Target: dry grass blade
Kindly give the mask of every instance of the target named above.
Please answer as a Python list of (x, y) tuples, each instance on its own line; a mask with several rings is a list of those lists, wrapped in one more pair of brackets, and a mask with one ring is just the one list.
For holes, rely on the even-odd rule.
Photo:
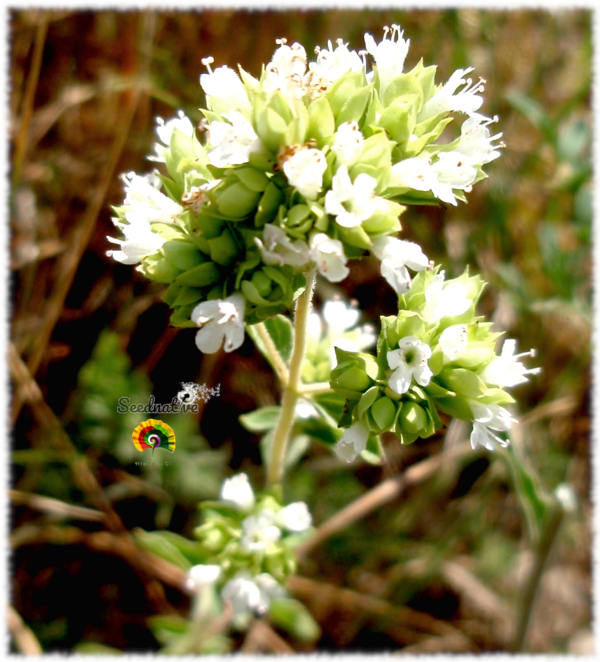
[(260, 653), (295, 654), (294, 650), (273, 630), (269, 624), (262, 620), (255, 620), (250, 628), (240, 652), (245, 654)]
[(11, 181), (13, 188), (16, 188), (20, 180), (28, 145), (29, 133), (29, 126), (33, 112), (33, 107), (35, 95), (40, 73), (44, 48), (48, 27), (48, 14), (42, 11), (39, 25), (37, 29), (31, 68), (29, 74), (24, 98), (19, 130), (16, 140)]
[(469, 452), (473, 452), (469, 444), (462, 444), (410, 467), (400, 476), (385, 480), (376, 487), (344, 508), (318, 527), (315, 535), (296, 549), (298, 557), (304, 556), (324, 541), (336, 533), (350, 526), (370, 513), (388, 503), (400, 495), (406, 486), (418, 483), (430, 477), (441, 465), (460, 458)]
[(80, 456), (56, 415), (46, 402), (37, 383), (32, 377), (27, 368), (19, 356), (12, 342), (9, 346), (9, 366), (11, 375), (17, 386), (17, 393), (23, 393), (28, 402), (36, 405), (30, 408), (36, 420), (42, 429), (46, 431), (48, 440), (58, 449), (68, 454), (74, 481), (77, 486), (84, 491), (105, 515), (106, 526), (111, 530), (117, 532), (123, 532), (125, 528), (88, 466), (86, 458)]
[(24, 622), (16, 610), (11, 605), (7, 605), (7, 620), (8, 628), (12, 635), (16, 646), (21, 654), (28, 656), (41, 656), (43, 651), (37, 639), (31, 630)]
[(60, 519), (65, 518), (69, 518), (90, 521), (102, 521), (105, 517), (105, 513), (87, 508), (71, 505), (55, 499), (34, 494), (27, 493), (16, 490), (9, 490), (9, 497), (13, 503), (26, 506), (49, 514), (53, 518)]
[(427, 614), (403, 606), (399, 607), (379, 598), (371, 596), (352, 590), (298, 576), (290, 576), (287, 582), (287, 587), (297, 596), (305, 601), (321, 604), (334, 603), (384, 619), (380, 625), (381, 629), (395, 638), (399, 629), (404, 629), (405, 638), (414, 640), (419, 638), (418, 633), (425, 633), (440, 636), (452, 636), (462, 638), (463, 646), (473, 649), (473, 644), (461, 632), (452, 626)]
[(87, 533), (76, 527), (48, 525), (41, 526), (28, 524), (17, 529), (9, 539), (12, 549), (33, 544), (49, 544), (68, 545), (83, 544), (92, 550), (115, 554), (126, 560), (135, 571), (144, 579), (147, 598), (152, 601), (157, 613), (175, 613), (174, 609), (166, 599), (163, 588), (157, 580), (183, 592), (186, 574), (182, 569), (136, 546), (129, 534), (116, 535), (106, 531)]
[(507, 605), (501, 600), (499, 596), (474, 575), (462, 564), (455, 561), (443, 563), (441, 570), (443, 578), (450, 587), (461, 596), (462, 601), (479, 617), (486, 622), (493, 622), (499, 639), (505, 639), (509, 637), (512, 625), (511, 620), (511, 613)]

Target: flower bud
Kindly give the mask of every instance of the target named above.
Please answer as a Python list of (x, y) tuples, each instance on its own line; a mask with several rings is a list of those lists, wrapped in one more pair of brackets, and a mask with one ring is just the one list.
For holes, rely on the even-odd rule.
[(254, 224), (256, 228), (260, 228), (267, 224), (272, 223), (276, 216), (280, 205), (282, 203), (284, 196), (280, 188), (272, 182), (269, 182), (260, 199), (254, 219)]
[(175, 266), (163, 256), (159, 254), (154, 254), (143, 258), (138, 268), (148, 279), (158, 283), (169, 284), (171, 283), (184, 272)]
[(163, 245), (161, 251), (166, 259), (170, 264), (183, 271), (186, 271), (206, 262), (206, 258), (191, 241), (176, 239), (167, 242)]
[(394, 424), (398, 410), (397, 404), (387, 396), (379, 398), (369, 409), (370, 416), (370, 420), (372, 419), (376, 425), (375, 432), (379, 433), (392, 428)]

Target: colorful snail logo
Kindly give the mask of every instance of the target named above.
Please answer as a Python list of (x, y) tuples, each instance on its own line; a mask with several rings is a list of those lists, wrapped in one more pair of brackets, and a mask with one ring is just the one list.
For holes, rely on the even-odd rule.
[(155, 448), (174, 452), (176, 443), (175, 434), (170, 426), (159, 420), (149, 419), (136, 427), (132, 435), (132, 439), (135, 446), (141, 453), (148, 448), (152, 448), (152, 460)]

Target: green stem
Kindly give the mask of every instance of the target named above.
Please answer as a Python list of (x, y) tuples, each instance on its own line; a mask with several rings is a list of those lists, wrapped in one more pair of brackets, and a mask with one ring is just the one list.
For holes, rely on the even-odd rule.
[(512, 651), (516, 653), (521, 652), (525, 645), (531, 616), (540, 582), (546, 561), (557, 535), (563, 516), (564, 511), (560, 504), (555, 504), (551, 509), (547, 523), (543, 530), (537, 546), (533, 567), (525, 585), (518, 609), (515, 638), (513, 642)]
[(277, 375), (282, 387), (285, 388), (289, 379), (288, 369), (265, 326), (262, 321), (255, 326), (257, 332), (270, 356), (271, 363)]
[(317, 382), (315, 383), (305, 384), (300, 387), (299, 391), (301, 395), (311, 395), (311, 396), (323, 394), (328, 393), (332, 390), (329, 382)]
[(316, 276), (316, 271), (313, 267), (307, 276), (307, 287), (297, 300), (294, 324), (295, 329), (294, 344), (290, 360), (288, 380), (284, 387), (280, 416), (274, 433), (267, 470), (267, 485), (273, 486), (281, 483), (283, 476), (285, 453), (295, 418), (295, 411), (301, 385), (301, 370), (307, 342), (307, 326)]

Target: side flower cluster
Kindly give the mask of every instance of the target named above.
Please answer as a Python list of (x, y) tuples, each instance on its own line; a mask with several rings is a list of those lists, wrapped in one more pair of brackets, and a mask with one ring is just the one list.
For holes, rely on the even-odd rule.
[(231, 603), (234, 616), (247, 614), (264, 615), (268, 610), (271, 600), (286, 596), (284, 585), (287, 577), (296, 570), (296, 562), (293, 549), (305, 536), (312, 526), (312, 519), (305, 503), (298, 502), (283, 506), (270, 494), (255, 496), (247, 476), (239, 474), (223, 482), (219, 502), (204, 502), (201, 506), (204, 512), (204, 523), (194, 531), (207, 558), (207, 563), (194, 566), (188, 571), (187, 588), (193, 592), (210, 585), (219, 586), (222, 600)]
[(492, 332), (490, 323), (475, 315), (475, 307), (485, 283), (479, 276), (472, 277), (466, 272), (458, 278), (446, 282), (444, 272), (437, 268), (417, 274), (409, 292), (399, 297), (400, 310), (397, 316), (381, 317), (382, 328), (377, 345), (377, 356), (337, 349), (338, 366), (330, 373), (331, 387), (347, 400), (339, 426), (346, 429), (336, 448), (341, 457), (350, 461), (367, 448), (369, 439), (385, 431), (393, 431), (404, 445), (429, 436), (442, 427), (442, 414), (472, 422), (471, 444), (493, 450), (496, 445), (504, 446), (509, 442), (502, 436), (516, 420), (505, 407), (515, 401), (505, 389), (526, 382), (529, 375), (540, 373), (540, 368), (526, 368), (521, 359), (535, 355), (533, 351), (517, 354), (515, 340), (505, 340), (499, 355), (494, 351), (500, 334)]
[[(233, 351), (243, 343), (245, 327), (289, 310), (305, 286), (305, 273), (313, 267), (330, 282), (340, 282), (349, 274), (348, 259), (371, 253), (381, 261), (381, 273), (399, 295), (409, 290), (412, 274), (428, 267), (428, 260), (418, 245), (398, 239), (400, 214), (411, 204), (456, 204), (485, 175), (481, 167), (498, 157), (501, 133), (492, 136), (489, 127), (495, 120), (481, 115), (483, 82), (470, 80), (471, 69), (457, 70), (445, 84), (435, 84), (436, 67), (419, 63), (409, 71), (403, 70), (409, 46), (398, 26), (393, 26), (378, 44), (370, 34), (364, 36), (366, 52), (355, 53), (341, 40), (316, 49), (316, 61), (309, 62), (303, 45), (278, 39), (278, 47), (258, 78), (223, 66), (211, 69), (212, 57), (202, 60), (208, 71), (199, 78), (207, 99), (200, 140), (193, 123), (181, 112), (169, 121), (157, 118), (157, 141), (150, 159), (161, 166), (163, 172), (143, 177), (132, 172), (124, 176), (125, 198), (113, 221), (125, 238), (109, 239), (120, 247), (108, 253), (117, 261), (134, 266), (149, 279), (169, 286), (163, 299), (173, 310), (171, 324), (199, 328), (196, 341), (201, 352)], [(462, 115), (462, 124), (452, 137), (444, 133), (447, 126)], [(369, 71), (366, 56), (374, 63)]]

